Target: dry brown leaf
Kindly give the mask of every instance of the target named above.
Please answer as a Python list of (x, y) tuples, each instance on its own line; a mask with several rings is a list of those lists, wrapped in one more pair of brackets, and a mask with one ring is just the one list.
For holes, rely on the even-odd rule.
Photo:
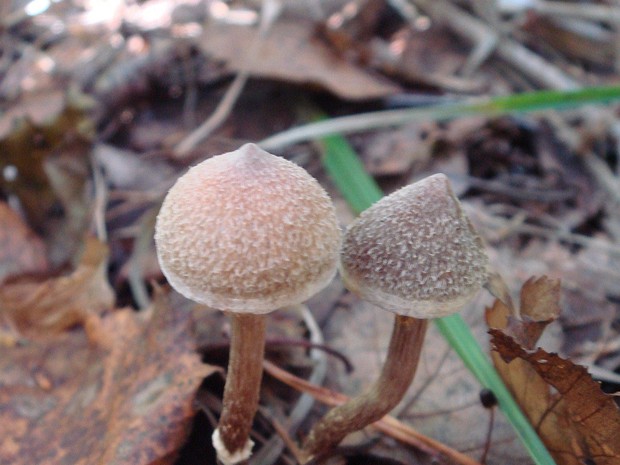
[(502, 275), (497, 272), (493, 271), (489, 273), (487, 281), (484, 285), (485, 289), (494, 297), (503, 303), (509, 310), (512, 315), (514, 312), (514, 304), (511, 297), (509, 288)]
[(29, 93), (18, 100), (0, 117), (0, 171), (11, 170), (15, 175), (0, 177), (0, 188), (4, 193), (17, 197), (29, 224), (47, 241), (49, 258), (53, 265), (59, 265), (75, 254), (75, 248), (86, 231), (91, 214), (88, 204), (87, 180), (90, 170), (87, 154), (90, 149), (93, 132), (93, 123), (87, 113), (90, 100), (79, 93), (67, 91), (49, 92), (42, 95)]
[[(460, 70), (467, 59), (460, 44), (455, 40), (446, 28), (438, 23), (432, 22), (429, 28), (422, 30), (414, 28), (406, 28), (396, 33), (384, 47), (391, 45), (400, 45), (402, 52), (387, 62), (380, 62), (382, 71), (408, 83), (419, 84), (442, 88), (448, 91), (468, 93), (482, 91), (488, 83), (479, 78), (480, 74), (475, 78), (460, 75)], [(379, 41), (375, 39), (373, 43), (376, 52)], [(379, 56), (388, 54), (385, 52)]]
[(379, 98), (394, 94), (398, 91), (398, 87), (388, 82), (377, 79), (363, 70), (338, 57), (328, 46), (313, 36), (313, 22), (297, 20), (293, 21), (283, 19), (274, 24), (261, 44), (257, 55), (247, 56), (248, 45), (258, 40), (257, 30), (253, 28), (210, 23), (205, 28), (199, 42), (200, 48), (209, 56), (225, 62), (230, 69), (237, 71), (249, 68), (250, 73), (255, 76), (321, 86), (344, 99), (368, 99)]
[(48, 265), (45, 250), (45, 246), (42, 240), (32, 232), (32, 231), (22, 220), (19, 215), (12, 210), (6, 203), (0, 201), (0, 282), (2, 282), (5, 278), (25, 273), (46, 272)]
[[(522, 405), (559, 465), (577, 464), (581, 465), (589, 460), (598, 465), (617, 465), (620, 461), (620, 411), (611, 396), (602, 392), (598, 383), (593, 380), (585, 368), (541, 349), (529, 353), (510, 337), (498, 330), (491, 330), (492, 340), (494, 347), (511, 368), (515, 360), (526, 364), (519, 370), (524, 374), (534, 372), (520, 382), (528, 389), (527, 397), (520, 396), (526, 403)], [(538, 397), (539, 397), (533, 405), (531, 400)], [(540, 401), (546, 399), (546, 406)]]
[(620, 463), (620, 412), (611, 397), (602, 392), (599, 385), (590, 377), (585, 368), (540, 349), (533, 351), (523, 347), (533, 347), (547, 324), (558, 316), (560, 311), (559, 302), (560, 289), (559, 281), (543, 277), (537, 279), (531, 278), (524, 284), (521, 294), (521, 320), (509, 315), (509, 310), (497, 299), (493, 307), (487, 309), (486, 316), (492, 338), (493, 349), (492, 356), (497, 369), (559, 465), (581, 465), (589, 460), (598, 465), (610, 465)]
[(91, 315), (99, 315), (102, 311), (112, 308), (115, 298), (106, 276), (108, 252), (107, 246), (92, 237), (86, 240), (85, 249), (79, 264), (71, 274), (50, 279), (40, 282), (33, 280), (23, 280), (0, 285), (0, 315), (4, 315), (13, 322), (18, 330), (30, 336), (45, 335), (62, 331), (72, 326), (85, 323)]
[(560, 293), (560, 280), (542, 276), (538, 278), (533, 277), (529, 279), (523, 284), (520, 295), (521, 309), (521, 315), (526, 316), (532, 320), (538, 322), (554, 320), (560, 315), (561, 310), (559, 305)]
[(157, 295), (153, 310), (140, 314), (128, 309), (110, 313), (91, 329), (97, 332), (104, 345), (93, 345), (82, 329), (60, 334), (53, 338), (5, 350), (0, 358), (0, 463), (16, 465), (123, 465), (170, 464), (185, 439), (194, 411), (192, 398), (202, 379), (217, 369), (203, 364), (194, 350), (194, 340), (190, 330), (191, 313), (169, 304), (167, 298)]
[(532, 277), (523, 284), (520, 295), (520, 318), (512, 316), (508, 318), (507, 332), (527, 349), (533, 349), (547, 325), (558, 318), (561, 311), (559, 304), (561, 286), (559, 280), (543, 276), (539, 278)]

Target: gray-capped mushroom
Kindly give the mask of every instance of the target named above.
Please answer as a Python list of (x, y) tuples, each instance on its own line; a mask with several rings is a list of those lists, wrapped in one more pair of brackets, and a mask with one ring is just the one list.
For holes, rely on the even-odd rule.
[(231, 348), (223, 401), (223, 410), (212, 440), (220, 461), (226, 465), (238, 463), (250, 457), (253, 442), (248, 438), (258, 405), (265, 337), (265, 314), (280, 308), (302, 302), (326, 286), (335, 274), (341, 238), (333, 204), (320, 184), (302, 168), (289, 161), (266, 152), (252, 144), (247, 144), (235, 151), (211, 158), (195, 166), (179, 179), (167, 194), (157, 219), (155, 238), (159, 263), (164, 274), (172, 287), (189, 299), (229, 313), (231, 320)]
[(482, 243), (453, 192), (445, 175), (437, 174), (403, 188), (384, 198), (365, 211), (350, 225), (345, 234), (340, 257), (340, 272), (347, 287), (361, 298), (396, 314), (394, 326), (386, 360), (379, 378), (367, 391), (330, 411), (313, 427), (304, 444), (303, 453), (307, 460), (319, 456), (335, 446), (349, 433), (360, 429), (380, 419), (397, 405), (410, 385), (417, 367), (428, 319), (445, 316), (456, 312), (475, 295), (486, 282), (489, 272), (489, 262)]

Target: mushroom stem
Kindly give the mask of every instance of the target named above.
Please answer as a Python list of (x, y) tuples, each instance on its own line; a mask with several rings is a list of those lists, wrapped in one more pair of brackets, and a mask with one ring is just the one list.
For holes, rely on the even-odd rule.
[(226, 465), (242, 462), (249, 457), (253, 443), (249, 438), (253, 420), (258, 408), (259, 394), (262, 375), (262, 367), (264, 354), (266, 319), (264, 315), (231, 313), (231, 343), (228, 367), (223, 398), (223, 408), (218, 426), (213, 436), (213, 443), (218, 455), (218, 459)]
[(367, 391), (344, 404), (332, 409), (313, 427), (308, 436), (303, 447), (303, 457), (307, 462), (333, 448), (349, 433), (359, 430), (380, 419), (394, 408), (404, 396), (414, 377), (427, 327), (427, 320), (404, 316), (396, 315), (386, 360), (379, 378)]

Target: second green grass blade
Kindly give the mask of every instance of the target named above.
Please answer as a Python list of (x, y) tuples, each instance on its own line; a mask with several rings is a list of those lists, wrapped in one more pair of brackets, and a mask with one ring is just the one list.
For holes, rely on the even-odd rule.
[(286, 146), (303, 141), (312, 140), (336, 134), (340, 135), (363, 131), (389, 127), (395, 127), (415, 121), (438, 121), (467, 116), (495, 116), (511, 113), (530, 112), (548, 109), (565, 109), (589, 104), (611, 102), (620, 100), (620, 85), (613, 85), (578, 89), (569, 91), (545, 90), (503, 96), (479, 97), (425, 107), (387, 110), (352, 115), (314, 122), (286, 130), (261, 141), (260, 145), (267, 150), (279, 150)]
[[(476, 377), (482, 386), (491, 390), (495, 395), (502, 410), (531, 456), (537, 465), (555, 465), (554, 460), (500, 378), (466, 324), (458, 314), (435, 320), (440, 331), (469, 369)], [(320, 142), (324, 151), (323, 164), (334, 182), (354, 211), (360, 213), (382, 197), (383, 193), (372, 177), (367, 174), (359, 158), (345, 139), (340, 136), (328, 136)]]

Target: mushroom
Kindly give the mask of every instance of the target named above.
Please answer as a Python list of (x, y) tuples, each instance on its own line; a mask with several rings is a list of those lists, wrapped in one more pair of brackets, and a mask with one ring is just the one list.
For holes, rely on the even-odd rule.
[(211, 158), (195, 166), (178, 179), (165, 198), (157, 219), (155, 237), (158, 258), (162, 271), (172, 287), (187, 298), (228, 313), (231, 320), (231, 346), (220, 420), (212, 439), (220, 461), (226, 465), (238, 463), (250, 457), (253, 442), (248, 438), (258, 405), (265, 337), (265, 314), (280, 308), (300, 303), (319, 291), (328, 284), (336, 272), (341, 236), (332, 202), (320, 184), (302, 168), (291, 162), (268, 153), (253, 144), (247, 144), (235, 151)]
[(345, 284), (351, 291), (372, 304), (395, 313), (395, 321), (386, 360), (379, 378), (367, 391), (330, 411), (312, 428), (304, 444), (303, 454), (308, 461), (327, 452), (336, 445), (349, 433), (360, 429), (380, 419), (399, 403), (412, 381), (418, 362), (428, 319), (446, 316), (455, 312), (472, 298), (487, 280), (489, 264), (482, 242), (465, 214), (445, 175), (437, 174), (403, 188), (384, 198), (365, 211), (350, 225), (345, 234), (340, 257), (340, 272)]

